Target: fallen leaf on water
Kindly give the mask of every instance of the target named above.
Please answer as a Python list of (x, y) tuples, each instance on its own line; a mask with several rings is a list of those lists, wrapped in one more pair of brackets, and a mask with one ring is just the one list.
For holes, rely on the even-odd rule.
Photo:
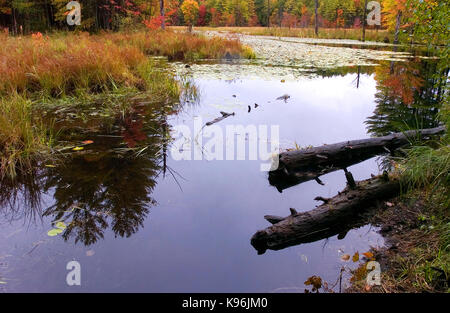
[(359, 253), (357, 252), (353, 255), (352, 260), (354, 262), (360, 261), (359, 260)]
[(46, 164), (45, 167), (50, 168), (56, 168), (56, 166), (51, 164)]
[(94, 141), (90, 140), (85, 140), (87, 141), (83, 141), (82, 144), (87, 145), (94, 143)]
[(394, 204), (390, 202), (386, 202), (386, 204), (385, 202), (386, 206), (390, 207), (394, 206)]
[(83, 147), (76, 147), (71, 150), (75, 151), (80, 151), (84, 149)]
[(316, 276), (312, 276), (308, 278), (307, 281), (304, 282), (305, 285), (312, 285), (316, 290), (321, 288), (322, 286), (322, 281), (321, 277)]
[(283, 79), (282, 78), (281, 83), (285, 83), (285, 80)]
[(362, 254), (368, 259), (372, 259), (374, 257), (373, 253), (369, 252), (366, 252)]
[(95, 251), (91, 249), (91, 250), (86, 251), (86, 256), (88, 256), (89, 257), (94, 255), (95, 253)]
[(57, 235), (63, 232), (63, 230), (58, 228), (53, 228), (55, 229), (50, 229), (52, 230), (48, 231), (47, 235), (48, 233), (48, 236), (52, 237)]
[(350, 255), (348, 254), (343, 255), (341, 258), (343, 261), (348, 261), (350, 259)]

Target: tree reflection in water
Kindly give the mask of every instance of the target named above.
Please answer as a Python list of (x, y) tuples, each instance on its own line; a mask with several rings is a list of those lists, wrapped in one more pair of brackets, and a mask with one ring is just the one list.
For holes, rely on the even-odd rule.
[(418, 58), (409, 62), (382, 62), (381, 66), (376, 67), (375, 72), (375, 79), (377, 83), (377, 91), (375, 96), (377, 105), (374, 113), (366, 122), (369, 132), (376, 136), (380, 136), (412, 129), (427, 128), (438, 127), (438, 122), (436, 116), (442, 104), (442, 99), (444, 91), (445, 79), (448, 73), (448, 68), (443, 75), (435, 75), (437, 70), (437, 62), (433, 60), (426, 60)]
[[(70, 154), (61, 165), (54, 167), (45, 167), (43, 163), (35, 167), (41, 169), (20, 177), (14, 182), (5, 180), (1, 182), (0, 205), (5, 216), (15, 211), (15, 219), (31, 214), (50, 217), (53, 221), (63, 221), (67, 226), (62, 235), (66, 241), (73, 237), (75, 242), (91, 245), (104, 237), (105, 229), (110, 228), (116, 236), (128, 237), (137, 232), (148, 215), (150, 208), (157, 203), (151, 196), (157, 182), (158, 176), (166, 171), (166, 157), (168, 134), (167, 115), (174, 113), (173, 107), (163, 105), (151, 106), (134, 107), (128, 114), (117, 117), (113, 123), (116, 127), (105, 127), (98, 125), (96, 132), (82, 135), (94, 140), (94, 145), (86, 147), (85, 151)], [(41, 212), (42, 196), (47, 193), (53, 197), (54, 204)], [(105, 129), (117, 130), (104, 134)], [(75, 138), (81, 138), (79, 133)]]

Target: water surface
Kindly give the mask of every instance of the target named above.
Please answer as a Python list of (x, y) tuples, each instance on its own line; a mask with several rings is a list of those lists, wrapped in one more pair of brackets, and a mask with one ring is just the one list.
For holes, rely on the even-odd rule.
[[(425, 76), (414, 87), (427, 88), (427, 68), (420, 59), (418, 63), (385, 61), (376, 66), (317, 69), (302, 76), (295, 66), (295, 78), (287, 79), (283, 72), (269, 76), (236, 74), (237, 64), (199, 64), (187, 70), (198, 90), (198, 100), (183, 103), (181, 108), (157, 105), (148, 108), (137, 103), (132, 112), (116, 117), (96, 128), (95, 132), (86, 132), (77, 135), (77, 140), (93, 140), (94, 144), (55, 167), (42, 164), (35, 168), (33, 175), (13, 184), (2, 182), (0, 221), (0, 288), (7, 292), (290, 292), (303, 292), (308, 276), (319, 275), (332, 286), (337, 280), (342, 266), (356, 266), (340, 260), (342, 255), (368, 251), (370, 247), (384, 245), (376, 227), (369, 225), (350, 230), (341, 241), (335, 236), (321, 240), (259, 255), (250, 244), (250, 238), (258, 230), (268, 226), (263, 215), (289, 215), (289, 208), (305, 211), (313, 209), (318, 203), (313, 200), (316, 196), (331, 197), (346, 186), (342, 170), (321, 177), (324, 187), (312, 181), (278, 192), (268, 181), (268, 173), (260, 171), (260, 161), (174, 160), (171, 152), (174, 127), (181, 124), (194, 130), (194, 120), (200, 119), (205, 123), (219, 117), (221, 111), (236, 114), (216, 124), (225, 131), (226, 125), (279, 125), (281, 149), (319, 145), (367, 137), (396, 130), (399, 125), (420, 121), (421, 125), (431, 126), (436, 109), (422, 106), (420, 110), (413, 106), (420, 101), (420, 95), (409, 84), (401, 85), (408, 76)], [(375, 158), (348, 168), (358, 181), (381, 172)], [(82, 270), (82, 285), (69, 287), (66, 283), (66, 263), (72, 260), (80, 262)], [(62, 234), (50, 238), (47, 233), (59, 219), (69, 225)], [(231, 69), (229, 73), (207, 75), (218, 67)], [(275, 99), (287, 93), (291, 97), (286, 101)], [(182, 149), (196, 149), (195, 141)], [(233, 80), (227, 79), (232, 72)]]

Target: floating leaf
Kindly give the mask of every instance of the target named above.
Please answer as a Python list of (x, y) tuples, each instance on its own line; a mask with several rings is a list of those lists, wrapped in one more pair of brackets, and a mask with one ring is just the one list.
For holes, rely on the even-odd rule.
[(281, 83), (285, 83), (285, 79), (283, 79), (282, 78)]
[(50, 168), (56, 168), (56, 166), (51, 164), (46, 164), (45, 167)]
[(350, 259), (350, 255), (348, 254), (343, 255), (341, 258), (343, 261), (348, 261)]
[(76, 147), (71, 150), (75, 151), (80, 151), (84, 149), (83, 147)]
[(63, 230), (58, 228), (53, 228), (55, 229), (50, 229), (52, 230), (48, 231), (47, 235), (48, 233), (48, 236), (52, 237), (57, 235), (63, 232)]
[(353, 255), (352, 260), (354, 262), (360, 261), (359, 260), (359, 253), (357, 252)]
[(83, 141), (82, 144), (87, 145), (92, 144), (95, 142), (91, 140), (85, 140), (87, 141)]
[(368, 259), (372, 259), (374, 257), (373, 253), (369, 252), (366, 252), (362, 254)]
[(57, 222), (55, 226), (57, 228), (62, 230), (66, 229), (67, 226), (66, 225), (64, 222), (60, 221), (61, 222)]
[(95, 251), (91, 249), (91, 250), (86, 251), (86, 256), (88, 256), (89, 257), (94, 255), (95, 253)]
[(317, 276), (312, 276), (308, 278), (307, 281), (304, 282), (305, 285), (312, 285), (313, 287), (313, 291), (316, 290), (320, 289), (322, 286), (322, 281), (321, 277)]

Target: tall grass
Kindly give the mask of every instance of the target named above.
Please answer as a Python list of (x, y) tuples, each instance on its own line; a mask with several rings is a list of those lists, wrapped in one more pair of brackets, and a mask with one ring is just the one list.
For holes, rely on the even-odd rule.
[(147, 62), (145, 55), (137, 48), (130, 46), (119, 46), (95, 36), (85, 34), (58, 36), (51, 38), (40, 36), (11, 38), (7, 38), (0, 47), (0, 93), (7, 94), (29, 92), (35, 92), (56, 97), (73, 92), (78, 89), (87, 89), (91, 91), (100, 91), (112, 88), (115, 85), (121, 85), (143, 87), (142, 77), (138, 73), (138, 68)]
[(403, 170), (402, 175), (405, 180), (411, 187), (420, 188), (430, 188), (434, 189), (438, 186), (443, 186), (450, 187), (450, 146), (442, 145), (438, 150), (428, 146), (416, 146), (412, 148), (407, 152), (407, 156), (402, 163)]
[(9, 97), (4, 97), (0, 98), (0, 180), (5, 176), (12, 177), (16, 176), (17, 170), (23, 172), (28, 170), (36, 160), (38, 160), (44, 153), (48, 152), (48, 148), (52, 143), (52, 135), (50, 131), (39, 122), (33, 121), (31, 101), (20, 95), (16, 94)]
[(445, 123), (447, 131), (441, 138), (434, 147), (422, 144), (418, 144), (406, 151), (406, 156), (400, 159), (399, 166), (401, 176), (403, 181), (409, 189), (420, 188), (434, 192), (443, 189), (447, 191), (443, 194), (443, 201), (450, 205), (450, 175), (450, 137), (448, 131), (450, 128), (450, 103), (445, 102), (439, 114), (439, 119)]
[(183, 32), (154, 30), (150, 32), (118, 33), (109, 34), (102, 37), (112, 41), (121, 45), (128, 44), (138, 48), (146, 54), (152, 55), (165, 56), (172, 60), (184, 60), (191, 61), (199, 59), (220, 59), (228, 55), (246, 58), (255, 58), (254, 54), (251, 49), (243, 45), (237, 40), (233, 40), (216, 37), (208, 38), (201, 35)]
[(241, 45), (240, 41), (217, 38), (208, 38), (198, 35), (168, 31), (151, 31), (153, 32), (119, 33), (108, 33), (92, 36), (86, 33), (65, 35), (61, 34), (48, 37), (40, 34), (24, 37), (1, 37), (0, 54), (0, 94), (11, 94), (17, 92), (37, 93), (58, 97), (62, 95), (71, 94), (80, 89), (90, 92), (99, 92), (123, 86), (135, 87), (141, 90), (149, 89), (149, 82), (154, 88), (153, 79), (148, 80), (148, 73), (154, 72), (147, 55), (166, 56), (170, 59), (189, 60), (204, 58), (220, 58), (228, 54), (247, 57), (253, 57), (251, 50)]

